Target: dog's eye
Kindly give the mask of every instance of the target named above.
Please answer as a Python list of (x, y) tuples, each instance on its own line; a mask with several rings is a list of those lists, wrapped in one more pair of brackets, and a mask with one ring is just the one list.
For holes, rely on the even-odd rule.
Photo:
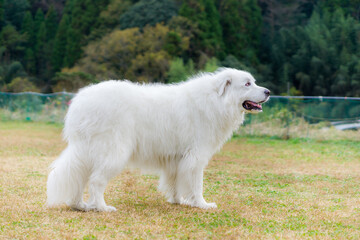
[(248, 81), (245, 85), (246, 87), (247, 85), (247, 87), (251, 85), (250, 81), (249, 83)]

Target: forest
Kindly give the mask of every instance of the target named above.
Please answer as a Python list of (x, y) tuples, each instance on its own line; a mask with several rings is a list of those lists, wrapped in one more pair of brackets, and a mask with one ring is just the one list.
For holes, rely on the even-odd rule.
[(214, 71), (219, 67), (230, 67), (250, 71), (262, 85), (268, 87), (274, 94), (283, 94), (317, 96), (343, 96), (360, 97), (360, 0), (164, 0), (0, 0), (0, 92), (15, 92), (30, 91), (47, 93), (63, 91), (76, 92), (78, 88), (88, 84), (111, 79), (127, 79), (138, 82), (151, 82), (172, 83), (185, 80), (187, 77), (200, 71)]

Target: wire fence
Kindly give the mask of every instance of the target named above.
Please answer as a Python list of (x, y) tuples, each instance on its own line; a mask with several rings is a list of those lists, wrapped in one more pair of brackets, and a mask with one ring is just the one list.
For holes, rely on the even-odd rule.
[[(239, 134), (253, 135), (264, 135), (275, 136), (283, 138), (298, 137), (320, 137), (329, 138), (330, 135), (339, 135), (343, 138), (356, 139), (360, 139), (360, 98), (342, 97), (326, 97), (296, 96), (272, 96), (268, 102), (263, 105), (263, 113), (257, 114), (248, 114), (245, 119), (244, 125), (239, 129)], [(20, 93), (8, 93), (0, 92), (0, 120), (5, 121), (15, 120), (48, 122), (57, 123), (62, 123), (69, 105), (74, 94), (72, 93), (62, 92), (50, 94), (44, 94), (28, 92)], [(355, 130), (353, 131), (339, 131), (341, 130)]]
[(71, 100), (74, 95), (73, 93), (62, 92), (49, 94), (45, 94), (29, 92), (15, 93), (8, 93), (0, 92), (0, 119), (3, 121), (15, 120), (36, 121), (58, 123), (62, 123)]

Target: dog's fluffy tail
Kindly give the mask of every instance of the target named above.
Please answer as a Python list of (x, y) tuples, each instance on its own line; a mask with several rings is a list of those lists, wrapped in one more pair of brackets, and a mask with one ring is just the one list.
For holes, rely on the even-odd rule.
[(54, 161), (50, 167), (51, 171), (49, 174), (47, 182), (47, 206), (52, 207), (64, 203), (70, 206), (82, 200), (82, 196), (83, 190), (87, 181), (86, 168), (80, 159), (76, 155), (75, 149), (68, 146), (62, 153), (59, 158)]

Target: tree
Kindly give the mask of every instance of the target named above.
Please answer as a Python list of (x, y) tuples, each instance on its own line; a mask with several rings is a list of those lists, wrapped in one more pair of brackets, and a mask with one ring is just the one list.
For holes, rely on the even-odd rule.
[(25, 51), (24, 62), (25, 68), (28, 73), (34, 75), (36, 74), (36, 59), (34, 51), (33, 52), (32, 48), (27, 48)]
[(178, 13), (182, 16), (187, 18), (196, 23), (199, 30), (199, 33), (197, 43), (196, 42), (197, 47), (210, 56), (217, 56), (221, 58), (224, 56), (223, 47), (224, 45), (222, 37), (222, 29), (220, 23), (220, 18), (219, 13), (215, 5), (215, 0), (202, 0), (198, 1), (192, 0), (184, 0)]
[(26, 35), (27, 41), (26, 47), (32, 47), (35, 43), (34, 27), (34, 23), (32, 15), (30, 11), (27, 11), (24, 17), (21, 29), (21, 33), (25, 35)]
[(120, 28), (123, 29), (137, 27), (142, 28), (148, 24), (153, 26), (157, 23), (162, 22), (166, 24), (172, 17), (177, 15), (178, 10), (174, 0), (142, 0), (137, 3), (131, 7), (125, 13), (121, 15), (120, 20)]
[(5, 14), (4, 17), (5, 17), (5, 21), (9, 22), (14, 26), (15, 26), (17, 30), (20, 30), (24, 15), (29, 8), (30, 6), (27, 0), (5, 0), (4, 3)]
[(10, 83), (6, 85), (6, 90), (9, 92), (39, 92), (39, 90), (28, 78), (24, 77), (15, 77)]
[(244, 0), (240, 1), (236, 0), (221, 0), (219, 6), (220, 10), (220, 19), (223, 30), (223, 37), (226, 48), (225, 49), (227, 54), (233, 55), (239, 59), (242, 59), (253, 64), (258, 63), (257, 52), (260, 44), (261, 30), (261, 24), (262, 20), (260, 8), (255, 0)]
[(38, 32), (41, 25), (44, 21), (45, 19), (43, 11), (39, 8), (38, 8), (35, 15), (34, 20), (34, 34), (36, 39), (36, 37)]
[[(141, 31), (137, 28), (133, 28), (122, 30), (116, 30), (105, 36), (100, 41), (89, 44), (85, 49), (85, 55), (74, 68), (74, 71), (80, 71), (89, 73), (93, 75), (98, 79), (130, 79), (134, 81), (145, 82), (165, 82), (167, 78), (167, 74), (171, 57), (165, 49), (167, 36), (170, 31), (168, 27), (162, 24), (158, 24), (153, 27), (147, 26)], [(180, 35), (181, 39), (184, 36)]]
[(26, 45), (25, 54), (23, 59), (23, 63), (27, 72), (30, 74), (35, 74), (36, 72), (36, 60), (34, 52), (34, 46), (36, 43), (36, 37), (34, 33), (34, 23), (32, 15), (30, 11), (27, 11), (24, 17), (21, 29), (22, 35), (23, 33), (26, 37)]
[(82, 53), (81, 46), (81, 41), (82, 37), (81, 32), (77, 29), (75, 29), (70, 25), (67, 31), (67, 36), (66, 49), (64, 59), (64, 66), (69, 67), (70, 67), (74, 66), (75, 62), (80, 58)]
[(82, 55), (82, 51), (81, 47), (87, 44), (86, 36), (90, 34), (97, 27), (95, 27), (98, 20), (98, 17), (101, 11), (105, 9), (110, 0), (71, 0), (67, 2), (64, 12), (68, 14), (70, 21), (68, 32), (67, 47), (65, 58), (65, 66), (72, 67), (75, 63)]
[(21, 55), (24, 50), (24, 44), (26, 40), (26, 38), (16, 30), (14, 26), (10, 25), (6, 25), (2, 30), (0, 33), (0, 45), (4, 47), (4, 60), (6, 61), (10, 61), (11, 59), (15, 59), (19, 56)]
[(17, 61), (14, 61), (9, 64), (4, 64), (0, 65), (0, 78), (2, 79), (3, 83), (7, 84), (11, 82), (12, 80), (13, 79), (17, 77), (26, 77), (27, 75), (21, 63)]
[(170, 62), (170, 67), (167, 75), (168, 77), (168, 83), (175, 83), (179, 82), (184, 81), (190, 76), (195, 73), (194, 66), (192, 61), (190, 61), (186, 64), (185, 65), (183, 59), (179, 58), (176, 58)]
[(0, 31), (5, 24), (5, 18), (4, 13), (5, 15), (4, 4), (4, 0), (0, 0)]
[(52, 80), (55, 86), (53, 87), (53, 91), (56, 92), (66, 91), (69, 92), (75, 92), (79, 89), (91, 83), (96, 83), (96, 81), (92, 75), (81, 72), (58, 72), (60, 73), (56, 73), (55, 77)]
[(123, 16), (121, 15), (126, 12), (133, 4), (131, 0), (110, 0), (109, 3), (106, 8), (100, 12), (99, 16), (95, 25), (96, 26), (88, 37), (87, 40), (92, 41), (98, 39), (100, 39), (105, 35), (109, 33), (115, 28), (119, 25), (119, 16)]
[(36, 39), (36, 43), (35, 47), (37, 64), (36, 63), (37, 73), (40, 78), (43, 78), (45, 75), (47, 69), (46, 68), (46, 57), (45, 53), (46, 39), (46, 29), (45, 22), (42, 22), (37, 33)]
[(56, 11), (55, 11), (53, 6), (51, 6), (46, 15), (45, 20), (45, 24), (47, 37), (47, 41), (50, 41), (55, 37), (58, 25), (58, 19)]
[(358, 63), (360, 59), (360, 45), (357, 37), (360, 33), (360, 23), (350, 16), (346, 17), (341, 9), (331, 13), (326, 10), (318, 10), (313, 13), (307, 25), (298, 27), (294, 29), (284, 29), (280, 30), (279, 35), (274, 41), (272, 55), (273, 68), (275, 74), (274, 79), (280, 79), (278, 86), (282, 86), (283, 92), (287, 82), (306, 95), (316, 95), (359, 96), (360, 92), (356, 86), (360, 86)]
[(51, 61), (53, 68), (54, 72), (58, 72), (64, 65), (64, 60), (66, 51), (67, 43), (68, 30), (69, 22), (69, 18), (67, 14), (64, 14), (61, 20), (55, 37), (52, 56)]

